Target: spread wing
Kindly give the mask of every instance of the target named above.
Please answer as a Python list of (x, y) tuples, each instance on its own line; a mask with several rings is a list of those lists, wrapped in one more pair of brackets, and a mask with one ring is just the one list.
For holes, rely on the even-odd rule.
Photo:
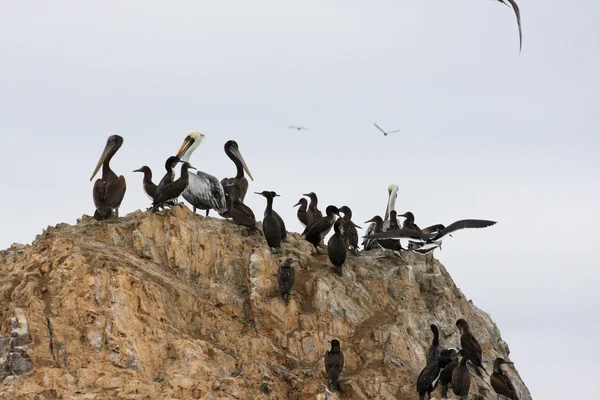
[(491, 226), (497, 223), (494, 221), (485, 220), (469, 219), (465, 219), (454, 222), (444, 229), (435, 234), (430, 237), (434, 240), (439, 239), (444, 236), (458, 230), (465, 229), (482, 228)]
[(189, 203), (198, 208), (203, 209), (213, 209), (220, 213), (225, 213), (227, 209), (223, 187), (217, 178), (201, 171), (198, 172), (189, 176), (189, 183), (187, 189), (184, 191), (183, 196)]
[(520, 48), (520, 52), (521, 51), (522, 45), (522, 34), (521, 23), (520, 10), (515, 0), (508, 0), (511, 4), (513, 9), (517, 20), (519, 32)]

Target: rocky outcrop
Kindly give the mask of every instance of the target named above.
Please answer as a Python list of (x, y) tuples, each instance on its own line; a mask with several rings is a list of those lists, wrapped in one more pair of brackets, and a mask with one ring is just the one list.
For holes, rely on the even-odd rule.
[[(278, 296), (276, 271), (280, 258), (270, 252), (261, 234), (250, 235), (230, 222), (195, 215), (184, 206), (153, 214), (137, 212), (112, 222), (96, 222), (85, 216), (75, 227), (64, 224), (46, 229), (30, 246), (14, 246), (0, 253), (0, 292), (2, 325), (0, 377), (4, 379), (0, 392), (7, 399), (263, 399), (416, 399), (415, 379), (423, 366), (431, 338), (430, 323), (440, 326), (442, 345), (458, 347), (458, 337), (454, 322), (461, 317), (467, 320), (484, 348), (484, 366), (491, 372), (495, 356), (507, 357), (510, 351), (490, 317), (468, 301), (439, 262), (416, 254), (403, 254), (403, 259), (378, 253), (349, 255), (341, 278), (335, 275), (326, 255), (311, 254), (311, 245), (292, 233), (283, 245), (284, 254), (301, 260), (296, 267), (296, 279), (288, 305)], [(324, 355), (330, 339), (340, 339), (346, 360), (338, 394), (325, 389)], [(473, 374), (472, 399), (497, 399), (488, 382)], [(509, 371), (524, 400), (531, 398), (515, 369)]]

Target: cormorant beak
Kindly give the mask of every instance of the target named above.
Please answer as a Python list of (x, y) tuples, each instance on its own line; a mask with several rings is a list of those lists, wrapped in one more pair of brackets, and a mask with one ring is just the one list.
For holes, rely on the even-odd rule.
[(376, 219), (374, 216), (373, 218), (367, 221), (364, 222), (366, 223), (370, 223), (375, 222), (375, 218)]
[(282, 197), (278, 194), (273, 195), (276, 197)]
[(178, 151), (176, 155), (180, 160), (189, 149), (194, 142), (193, 138), (189, 136), (186, 136), (182, 145)]
[(311, 197), (310, 196), (309, 194), (303, 194), (303, 196)]
[(355, 228), (362, 229), (362, 228), (354, 223), (353, 224), (353, 225)]
[(258, 195), (263, 195), (263, 193), (257, 192), (253, 192)]
[(242, 164), (243, 168), (250, 178), (252, 181), (253, 179), (252, 175), (239, 149), (235, 148), (231, 148), (230, 150), (233, 154)]
[(300, 201), (293, 206), (294, 207), (301, 205), (303, 203)]
[(102, 153), (98, 162), (90, 179), (91, 182), (93, 178), (94, 178), (97, 173), (105, 160), (115, 146), (116, 145), (111, 143), (111, 144), (107, 143)]

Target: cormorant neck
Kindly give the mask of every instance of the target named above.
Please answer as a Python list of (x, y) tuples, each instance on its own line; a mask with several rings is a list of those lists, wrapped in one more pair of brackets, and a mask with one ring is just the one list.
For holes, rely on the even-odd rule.
[(266, 210), (265, 209), (266, 214), (271, 215), (273, 210), (272, 211), (273, 201), (273, 197), (269, 196), (270, 197), (266, 197), (267, 201), (267, 205)]

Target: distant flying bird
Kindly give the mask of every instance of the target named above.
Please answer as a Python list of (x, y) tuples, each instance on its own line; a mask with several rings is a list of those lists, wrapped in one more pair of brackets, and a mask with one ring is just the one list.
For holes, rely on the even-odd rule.
[(310, 130), (309, 128), (300, 126), (289, 126), (286, 128), (291, 129), (295, 129), (299, 131), (302, 130)]
[(399, 129), (391, 131), (385, 131), (375, 123), (374, 122), (375, 127), (385, 135), (383, 136), (387, 136), (389, 134), (398, 132), (402, 129)]
[[(516, 16), (519, 32), (520, 47), (520, 51), (521, 51), (522, 45), (522, 33), (521, 24), (520, 11), (518, 6), (515, 0), (507, 0), (512, 6), (514, 12)], [(497, 0), (501, 3), (505, 5), (510, 6), (504, 1), (506, 0)]]

